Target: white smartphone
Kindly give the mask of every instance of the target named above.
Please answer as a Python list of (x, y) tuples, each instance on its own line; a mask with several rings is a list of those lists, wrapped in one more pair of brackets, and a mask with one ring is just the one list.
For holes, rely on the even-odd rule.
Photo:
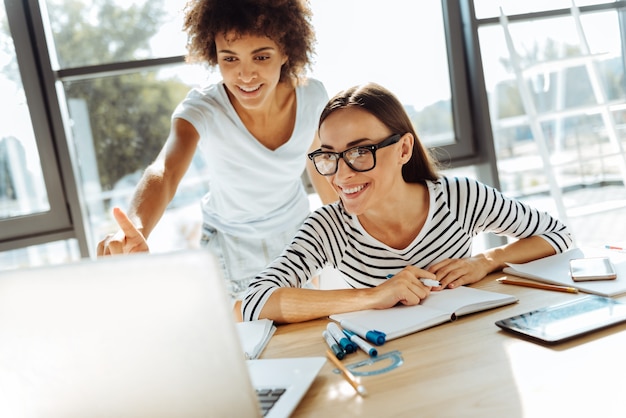
[(577, 282), (581, 281), (604, 280), (611, 280), (616, 279), (617, 275), (613, 265), (608, 257), (591, 257), (587, 258), (570, 259), (570, 274), (573, 281)]

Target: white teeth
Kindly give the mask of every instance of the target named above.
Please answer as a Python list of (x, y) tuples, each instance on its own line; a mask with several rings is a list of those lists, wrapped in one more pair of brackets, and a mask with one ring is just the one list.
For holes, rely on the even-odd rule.
[(239, 86), (240, 89), (245, 92), (252, 92), (257, 90), (261, 87), (260, 86), (250, 87), (245, 87)]
[(358, 192), (364, 188), (364, 185), (360, 185), (352, 188), (342, 188), (343, 193), (346, 194), (353, 194)]

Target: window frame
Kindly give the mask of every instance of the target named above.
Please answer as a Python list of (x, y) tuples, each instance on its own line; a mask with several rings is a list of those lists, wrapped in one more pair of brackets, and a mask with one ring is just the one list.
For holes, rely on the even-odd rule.
[(478, 141), (474, 135), (473, 117), (468, 110), (472, 109), (470, 98), (471, 94), (467, 76), (469, 71), (468, 62), (466, 58), (466, 48), (463, 32), (459, 29), (463, 27), (461, 8), (459, 2), (454, 0), (442, 0), (442, 4), (451, 90), (451, 99), (455, 138), (456, 140), (454, 144), (439, 147), (450, 159), (450, 167), (454, 168), (483, 162), (481, 155), (485, 153), (479, 153)]
[(0, 251), (66, 239), (78, 238), (82, 254), (86, 254), (87, 248), (80, 241), (86, 244), (84, 228), (78, 228), (80, 216), (76, 184), (72, 169), (67, 166), (69, 150), (63, 146), (62, 135), (58, 134), (61, 118), (58, 106), (51, 106), (50, 85), (45, 79), (45, 63), (41, 63), (41, 54), (37, 54), (36, 42), (33, 29), (37, 24), (37, 19), (28, 20), (30, 3), (4, 0), (10, 30), (14, 45), (21, 79), (27, 100), (30, 117), (40, 160), (45, 186), (50, 208), (48, 211), (24, 215), (0, 220)]

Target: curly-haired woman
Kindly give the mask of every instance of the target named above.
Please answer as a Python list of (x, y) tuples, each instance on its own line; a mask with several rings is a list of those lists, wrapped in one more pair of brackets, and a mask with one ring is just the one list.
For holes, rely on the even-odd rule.
[(311, 12), (306, 0), (192, 0), (186, 5), (184, 27), (188, 35), (188, 62), (203, 62), (209, 67), (219, 67), (222, 82), (190, 91), (173, 113), (171, 132), (157, 160), (149, 166), (137, 187), (127, 215), (117, 207), (113, 210), (121, 230), (104, 238), (98, 245), (98, 255), (104, 255), (148, 251), (147, 238), (160, 219), (190, 164), (196, 149), (200, 149), (208, 164), (210, 173), (210, 190), (202, 199), (203, 226), (202, 243), (216, 254), (220, 260), (232, 295), (237, 296), (246, 289), (249, 281), (280, 253), (309, 213), (309, 202), (301, 180), (301, 175), (306, 166), (313, 184), (324, 203), (336, 200), (336, 194), (306, 160), (307, 151), (320, 147), (316, 132), (318, 118), (328, 98), (325, 88), (319, 81), (305, 78), (304, 73), (311, 61), (315, 37), (310, 20)]

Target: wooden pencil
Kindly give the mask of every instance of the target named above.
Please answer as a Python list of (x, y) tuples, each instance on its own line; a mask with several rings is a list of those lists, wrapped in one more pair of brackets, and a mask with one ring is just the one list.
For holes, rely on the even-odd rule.
[(505, 284), (515, 285), (547, 290), (558, 291), (570, 293), (578, 293), (578, 289), (572, 287), (547, 284), (526, 281), (522, 281), (513, 279), (505, 278), (501, 278), (496, 281)]
[(364, 386), (358, 382), (354, 376), (345, 366), (340, 360), (336, 358), (335, 354), (328, 349), (327, 349), (326, 353), (327, 357), (337, 368), (341, 372), (344, 377), (356, 391), (360, 396), (366, 396), (367, 392)]

